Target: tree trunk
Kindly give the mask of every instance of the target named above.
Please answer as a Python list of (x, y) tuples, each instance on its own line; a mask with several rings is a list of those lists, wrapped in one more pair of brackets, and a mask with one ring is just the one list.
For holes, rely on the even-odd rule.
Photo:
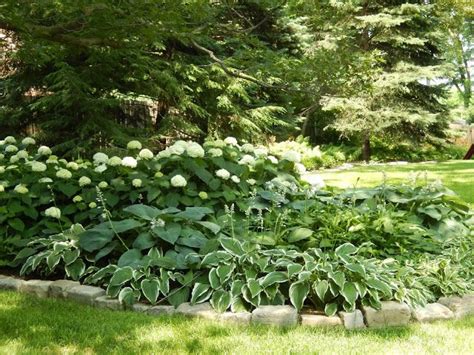
[(371, 153), (370, 138), (368, 134), (366, 134), (364, 138), (362, 150), (363, 155), (363, 159), (368, 163), (369, 162), (371, 157)]

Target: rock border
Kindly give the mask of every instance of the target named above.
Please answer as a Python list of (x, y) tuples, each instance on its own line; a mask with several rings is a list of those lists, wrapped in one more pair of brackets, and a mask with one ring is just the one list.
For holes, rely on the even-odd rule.
[[(363, 307), (352, 312), (338, 312), (337, 316), (327, 316), (319, 312), (303, 310), (299, 315), (294, 307), (287, 305), (261, 306), (250, 312), (235, 313), (231, 312), (217, 313), (208, 302), (194, 305), (185, 302), (176, 308), (166, 305), (158, 305), (154, 306), (141, 303), (136, 303), (127, 310), (156, 316), (163, 315), (182, 315), (190, 317), (199, 317), (216, 321), (246, 325), (251, 324), (260, 324), (276, 326), (293, 326), (300, 325), (315, 327), (344, 327), (348, 329), (379, 328), (395, 326), (406, 326), (410, 323), (423, 323), (442, 320), (458, 319), (470, 315), (474, 315), (474, 293), (463, 296), (441, 297), (437, 303), (430, 303), (425, 306), (412, 309), (406, 304), (393, 301), (383, 301), (380, 311), (370, 307)], [(99, 308), (114, 310), (124, 310), (125, 308), (118, 300), (107, 297), (104, 289), (95, 286), (81, 285), (77, 282), (66, 280), (47, 281), (43, 280), (24, 280), (10, 276), (0, 275), (0, 290), (10, 290), (34, 295), (41, 298), (62, 298)]]

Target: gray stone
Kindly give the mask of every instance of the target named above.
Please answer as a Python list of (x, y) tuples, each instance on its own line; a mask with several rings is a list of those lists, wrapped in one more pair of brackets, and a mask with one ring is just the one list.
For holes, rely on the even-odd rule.
[(459, 318), (470, 315), (474, 315), (474, 294), (469, 294), (461, 297), (455, 296), (447, 297), (443, 297), (438, 300), (438, 304), (439, 303), (445, 306), (451, 310), (454, 314), (456, 318)]
[(290, 326), (298, 324), (298, 314), (295, 308), (287, 305), (275, 306), (267, 305), (269, 306), (261, 306), (255, 309), (252, 314), (251, 322), (257, 324), (262, 324), (284, 326)]
[(336, 316), (329, 316), (314, 314), (301, 314), (301, 324), (307, 326), (340, 326), (344, 325), (342, 319)]
[(146, 312), (148, 314), (157, 316), (162, 315), (170, 315), (175, 313), (176, 312), (174, 307), (173, 306), (163, 305), (156, 305), (158, 306), (153, 306), (149, 308)]
[(365, 328), (364, 320), (362, 312), (360, 310), (356, 310), (353, 312), (338, 312), (338, 314), (342, 321), (345, 328), (348, 329), (354, 329)]
[(90, 305), (94, 305), (94, 300), (99, 297), (105, 295), (105, 291), (101, 288), (92, 286), (75, 286), (67, 291), (67, 298), (78, 302)]
[(219, 320), (225, 322), (233, 323), (238, 324), (249, 324), (253, 315), (249, 312), (239, 312), (235, 313), (231, 312), (225, 312), (220, 314), (219, 315)]
[(5, 278), (0, 278), (0, 290), (11, 290), (18, 291), (21, 287), (24, 282), (23, 280), (14, 278), (12, 277), (3, 277)]
[(378, 328), (390, 326), (405, 326), (409, 323), (411, 316), (411, 310), (407, 304), (393, 301), (382, 301), (381, 304), (382, 305), (380, 310), (377, 310), (371, 307), (363, 307), (362, 310), (363, 310), (367, 326), (373, 328)]
[(20, 288), (19, 291), (24, 293), (33, 294), (39, 297), (44, 298), (48, 297), (49, 293), (49, 288), (53, 281), (33, 280), (24, 281)]
[(153, 306), (142, 303), (136, 303), (131, 306), (131, 310), (135, 312), (145, 313), (149, 312), (147, 311), (152, 308), (152, 307)]
[(68, 297), (67, 296), (67, 292), (72, 288), (78, 286), (80, 286), (80, 283), (75, 281), (67, 280), (56, 280), (51, 283), (49, 293), (51, 297), (64, 298)]
[(450, 309), (443, 305), (439, 303), (431, 303), (421, 307), (417, 307), (412, 310), (412, 317), (417, 321), (422, 323), (435, 321), (440, 320), (448, 320), (454, 318), (454, 314)]
[(95, 298), (94, 303), (95, 306), (99, 308), (104, 308), (112, 310), (123, 310), (124, 308), (122, 304), (118, 301), (118, 299), (109, 298), (108, 296), (102, 296)]
[(192, 305), (189, 303), (184, 303), (178, 306), (176, 310), (176, 314), (182, 314), (187, 316), (200, 317), (207, 319), (214, 319), (212, 320), (218, 319), (219, 314), (216, 312), (208, 302)]

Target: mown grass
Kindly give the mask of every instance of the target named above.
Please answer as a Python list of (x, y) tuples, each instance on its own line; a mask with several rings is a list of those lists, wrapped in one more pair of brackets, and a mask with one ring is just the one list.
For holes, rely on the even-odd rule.
[(425, 171), (428, 182), (432, 182), (438, 179), (442, 181), (444, 185), (458, 194), (467, 202), (474, 204), (474, 160), (468, 161), (451, 161), (439, 163), (412, 163), (404, 165), (390, 165), (358, 166), (350, 170), (334, 171), (318, 171), (325, 181), (327, 185), (343, 188), (357, 186), (374, 186), (382, 183), (384, 179), (384, 172), (388, 183), (408, 183), (413, 175), (418, 175), (418, 183), (424, 183), (425, 179)]
[(311, 328), (307, 327), (275, 328), (264, 326), (249, 326), (225, 325), (197, 319), (192, 320), (179, 317), (155, 317), (129, 312), (117, 312), (92, 308), (63, 300), (41, 299), (31, 296), (4, 291), (0, 295), (0, 354), (57, 354), (61, 353), (98, 354), (121, 353), (125, 354), (140, 353), (162, 353), (166, 354), (197, 353), (213, 354), (222, 353), (253, 354), (263, 353), (332, 354), (426, 354), (435, 353), (470, 354), (474, 348), (474, 317), (453, 321), (430, 324), (412, 325), (408, 327), (377, 330), (349, 331), (342, 329)]

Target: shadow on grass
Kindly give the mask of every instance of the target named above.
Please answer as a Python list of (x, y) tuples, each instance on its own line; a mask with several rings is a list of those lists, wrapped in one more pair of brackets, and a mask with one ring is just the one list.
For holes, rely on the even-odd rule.
[(292, 336), (325, 337), (343, 338), (347, 339), (365, 337), (377, 338), (382, 340), (405, 339), (410, 337), (413, 331), (412, 327), (381, 329), (372, 329), (348, 331), (342, 328), (287, 327), (251, 326), (225, 325), (197, 319), (191, 319), (178, 316), (157, 317), (131, 312), (120, 312), (98, 309), (63, 300), (47, 299), (40, 299), (30, 296), (4, 292), (0, 292), (0, 345), (15, 344), (19, 347), (19, 352), (34, 352), (41, 348), (54, 352), (75, 351), (81, 353), (86, 352), (107, 353), (112, 352), (131, 353), (156, 351), (160, 349), (170, 352), (199, 352), (214, 353), (231, 352), (235, 342), (246, 342), (269, 338), (283, 342)]

